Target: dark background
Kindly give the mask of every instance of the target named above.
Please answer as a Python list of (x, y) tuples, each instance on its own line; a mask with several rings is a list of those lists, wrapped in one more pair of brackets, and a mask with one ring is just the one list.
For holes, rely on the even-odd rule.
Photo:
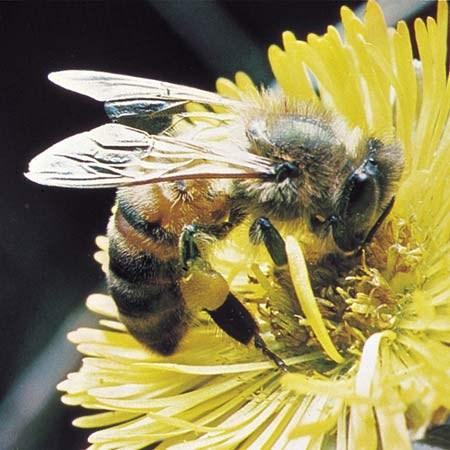
[[(82, 411), (61, 405), (54, 386), (69, 371), (79, 367), (79, 356), (65, 340), (65, 333), (74, 327), (93, 323), (93, 318), (83, 312), (84, 299), (95, 290), (104, 289), (102, 273), (92, 258), (95, 236), (104, 232), (114, 195), (113, 191), (82, 191), (48, 188), (32, 184), (22, 176), (29, 160), (52, 144), (70, 135), (99, 125), (106, 121), (101, 104), (53, 85), (46, 79), (49, 72), (66, 69), (93, 69), (154, 78), (211, 90), (218, 76), (230, 77), (238, 70), (244, 70), (258, 82), (270, 83), (271, 76), (266, 59), (266, 48), (272, 43), (280, 43), (282, 31), (290, 29), (303, 39), (307, 32), (324, 32), (326, 25), (339, 22), (339, 8), (344, 3), (356, 9), (361, 2), (299, 1), (282, 2), (240, 1), (122, 1), (0, 2), (0, 135), (1, 139), (0, 218), (0, 378), (0, 449), (80, 449), (86, 447), (87, 432), (73, 428), (69, 422)], [(420, 15), (434, 14), (433, 2), (422, 2), (426, 7)]]

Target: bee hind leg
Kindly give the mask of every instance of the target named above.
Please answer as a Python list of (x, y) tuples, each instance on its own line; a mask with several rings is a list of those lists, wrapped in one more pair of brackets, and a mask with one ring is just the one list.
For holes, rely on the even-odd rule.
[(229, 293), (224, 303), (218, 308), (212, 311), (207, 311), (216, 324), (230, 336), (245, 345), (249, 344), (252, 339), (256, 348), (262, 351), (265, 356), (274, 362), (277, 367), (283, 371), (288, 371), (288, 368), (284, 361), (269, 349), (259, 333), (258, 327), (254, 319), (250, 313), (240, 301), (231, 293)]
[(277, 355), (268, 348), (265, 342), (259, 333), (255, 333), (254, 342), (255, 348), (260, 349), (264, 355), (273, 361), (279, 369), (285, 372), (289, 371), (286, 363)]
[(251, 242), (256, 245), (264, 243), (273, 261), (276, 266), (282, 266), (287, 264), (287, 256), (285, 248), (285, 244), (283, 239), (278, 231), (268, 218), (260, 217), (254, 221), (250, 228), (249, 233)]
[(248, 344), (257, 332), (257, 325), (250, 313), (229, 290), (227, 281), (205, 261), (202, 258), (198, 247), (195, 241), (196, 235), (199, 231), (196, 225), (187, 225), (180, 236), (180, 259), (185, 271), (183, 288), (190, 305), (194, 304), (199, 308), (206, 310), (216, 324), (230, 336), (243, 344)]
[(200, 252), (195, 240), (196, 233), (204, 231), (196, 225), (189, 225), (184, 228), (180, 238), (180, 258), (187, 275), (184, 279), (192, 282), (184, 284), (184, 297), (193, 300), (189, 303), (199, 302), (199, 297), (208, 298), (209, 305), (204, 300), (200, 300), (204, 310), (210, 315), (213, 320), (224, 332), (237, 341), (245, 345), (249, 344), (252, 339), (256, 348), (262, 351), (265, 356), (273, 361), (280, 370), (287, 371), (287, 366), (284, 361), (269, 349), (261, 336), (257, 325), (253, 317), (246, 307), (229, 291), (227, 283), (220, 274), (211, 268), (209, 264), (201, 258)]

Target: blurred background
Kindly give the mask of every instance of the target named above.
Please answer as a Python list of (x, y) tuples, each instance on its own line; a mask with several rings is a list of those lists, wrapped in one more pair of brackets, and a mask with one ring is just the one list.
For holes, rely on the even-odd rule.
[[(80, 365), (79, 355), (65, 337), (68, 331), (79, 326), (93, 325), (96, 319), (84, 310), (84, 301), (88, 294), (105, 289), (101, 271), (92, 258), (95, 236), (104, 233), (114, 196), (113, 191), (82, 191), (46, 188), (28, 182), (22, 175), (32, 157), (63, 138), (106, 122), (102, 104), (50, 84), (46, 75), (52, 71), (67, 69), (93, 69), (165, 80), (211, 90), (218, 76), (232, 77), (237, 70), (245, 70), (258, 83), (270, 84), (272, 78), (266, 59), (266, 49), (272, 43), (280, 43), (282, 31), (290, 29), (301, 39), (309, 32), (323, 33), (326, 25), (339, 23), (339, 8), (345, 4), (360, 12), (365, 5), (356, 1), (277, 1), (123, 0), (119, 1), (0, 1), (1, 82), (0, 105), (1, 168), (0, 187), (0, 343), (0, 449), (72, 450), (85, 448), (88, 433), (72, 427), (71, 420), (85, 412), (61, 405), (55, 385)], [(382, 2), (389, 21), (393, 23), (402, 17), (435, 15), (435, 2), (420, 0), (387, 0)]]

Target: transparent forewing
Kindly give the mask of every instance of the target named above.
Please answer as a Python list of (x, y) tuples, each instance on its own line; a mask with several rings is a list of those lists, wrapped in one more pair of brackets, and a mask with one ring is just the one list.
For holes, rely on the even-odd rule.
[(207, 104), (227, 106), (235, 105), (237, 102), (214, 93), (182, 85), (142, 78), (96, 71), (68, 70), (49, 74), (49, 79), (56, 84), (67, 89), (90, 97), (96, 100), (106, 102), (118, 100), (135, 99), (144, 99), (178, 101), (193, 102)]
[(270, 161), (240, 149), (233, 145), (202, 145), (168, 136), (150, 135), (142, 131), (117, 124), (107, 124), (89, 131), (72, 136), (54, 145), (33, 159), (29, 166), (29, 172), (25, 174), (31, 180), (43, 185), (79, 188), (104, 188), (181, 179), (216, 178), (258, 178), (270, 173)]

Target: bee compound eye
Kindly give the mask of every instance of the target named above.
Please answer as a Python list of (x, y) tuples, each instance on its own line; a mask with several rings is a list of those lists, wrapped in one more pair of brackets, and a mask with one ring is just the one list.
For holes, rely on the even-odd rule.
[(349, 180), (347, 190), (348, 194), (344, 216), (350, 217), (350, 216), (354, 217), (367, 211), (370, 207), (376, 203), (376, 191), (373, 177), (370, 176), (364, 173), (354, 173)]

